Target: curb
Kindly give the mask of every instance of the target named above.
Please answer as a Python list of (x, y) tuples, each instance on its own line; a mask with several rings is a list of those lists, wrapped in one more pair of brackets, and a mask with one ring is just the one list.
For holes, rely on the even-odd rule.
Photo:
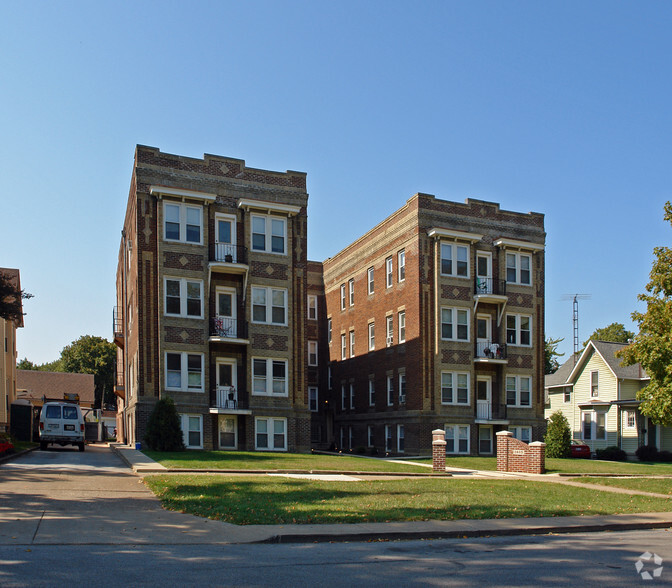
[(0, 464), (8, 462), (21, 456), (36, 450), (40, 447), (37, 444), (36, 446), (13, 453), (0, 457)]

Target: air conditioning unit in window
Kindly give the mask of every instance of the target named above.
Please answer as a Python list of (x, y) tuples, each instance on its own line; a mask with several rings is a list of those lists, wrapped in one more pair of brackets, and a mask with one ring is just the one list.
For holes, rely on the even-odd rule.
[(393, 342), (393, 336), (388, 336), (386, 340), (386, 344), (388, 348), (389, 347), (392, 346)]
[(406, 396), (404, 395), (400, 395), (399, 398), (399, 403), (401, 404), (405, 404), (406, 400)]

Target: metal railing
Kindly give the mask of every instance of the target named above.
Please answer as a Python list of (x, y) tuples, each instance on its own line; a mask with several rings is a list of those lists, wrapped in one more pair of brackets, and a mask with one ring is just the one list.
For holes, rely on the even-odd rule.
[(214, 408), (227, 409), (239, 409), (244, 408), (242, 403), (239, 399), (238, 392), (234, 386), (217, 386), (215, 392), (215, 404)]
[(507, 412), (507, 408), (505, 404), (477, 401), (476, 408), (476, 418), (482, 420), (493, 420), (506, 419)]
[(115, 338), (124, 338), (123, 327), (123, 315), (120, 307), (116, 306), (113, 309), (113, 333)]
[(210, 336), (215, 337), (237, 339), (247, 339), (247, 321), (229, 317), (217, 316), (211, 320), (211, 324)]
[(227, 243), (214, 243), (212, 251), (211, 261), (238, 264), (247, 264), (247, 248), (244, 246), (235, 245)]
[(499, 295), (503, 296), (506, 295), (506, 281), (493, 278), (477, 277), (475, 279), (475, 295)]
[(481, 341), (476, 343), (475, 352), (475, 357), (479, 358), (494, 359), (507, 359), (507, 349), (506, 345), (491, 341)]

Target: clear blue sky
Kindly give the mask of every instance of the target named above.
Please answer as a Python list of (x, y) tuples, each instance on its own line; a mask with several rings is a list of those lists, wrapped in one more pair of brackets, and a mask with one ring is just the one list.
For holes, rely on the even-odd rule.
[(563, 294), (592, 294), (580, 307), (580, 333), (582, 341), (596, 328), (618, 321), (635, 330), (629, 318), (648, 279), (654, 246), (671, 244), (672, 230), (662, 219), (664, 202), (672, 198), (672, 2), (406, 1), (146, 1), (5, 1), (0, 3), (0, 266), (20, 268), (23, 286), (36, 297), (26, 302), (25, 328), (19, 333), (19, 356), (41, 363), (58, 358), (62, 348), (85, 333), (111, 338), (117, 253), (136, 143), (150, 145), (171, 153), (198, 157), (210, 153), (241, 158), (254, 167), (308, 172), (310, 259), (328, 258), (405, 203), (416, 191), (459, 202), (471, 197), (498, 202), (505, 209), (546, 214), (546, 334), (566, 338), (561, 350), (572, 351), (572, 305)]

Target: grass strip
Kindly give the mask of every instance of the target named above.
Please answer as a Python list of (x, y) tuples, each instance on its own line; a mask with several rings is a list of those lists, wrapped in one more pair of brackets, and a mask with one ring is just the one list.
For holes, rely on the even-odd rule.
[(669, 500), (644, 496), (597, 492), (593, 489), (518, 480), (409, 479), (388, 481), (333, 482), (265, 477), (228, 477), (224, 475), (165, 475), (146, 477), (145, 482), (160, 499), (164, 508), (236, 524), (310, 524), (473, 519), (587, 515), (668, 511), (671, 507)]
[[(580, 477), (573, 480), (578, 482), (585, 483), (597, 484), (616, 487), (638, 491), (649, 492), (668, 495), (672, 497), (672, 479), (668, 478), (661, 478), (657, 479), (653, 478), (602, 478)], [(672, 510), (672, 503), (669, 508)]]

